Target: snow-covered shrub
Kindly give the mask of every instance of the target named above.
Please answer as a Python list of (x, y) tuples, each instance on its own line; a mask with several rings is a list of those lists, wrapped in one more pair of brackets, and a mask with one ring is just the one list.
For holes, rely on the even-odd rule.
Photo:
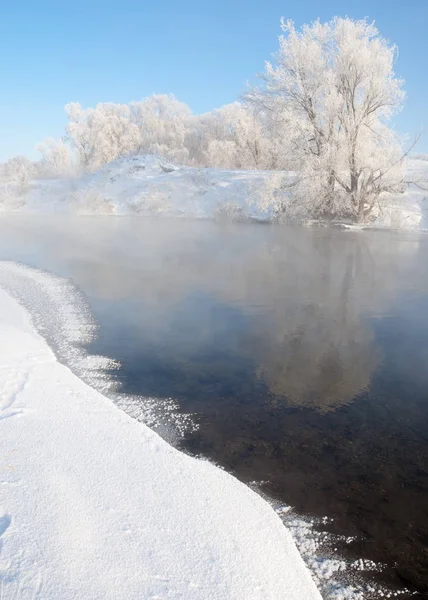
[(24, 195), (28, 190), (31, 179), (34, 177), (36, 171), (35, 164), (23, 156), (15, 156), (7, 161), (7, 162), (0, 165), (0, 182), (11, 185), (8, 193), (12, 193), (18, 196)]
[(165, 189), (165, 191), (154, 189), (149, 189), (143, 193), (138, 194), (130, 199), (127, 204), (129, 209), (136, 214), (151, 215), (156, 216), (168, 213), (170, 209), (170, 195)]
[(263, 180), (261, 184), (258, 182), (251, 187), (250, 200), (251, 205), (257, 210), (267, 214), (270, 219), (281, 222), (298, 222), (309, 218), (311, 210), (309, 197), (307, 202), (297, 202), (295, 198), (291, 193), (293, 183), (293, 178), (290, 174), (282, 172), (272, 172)]
[(112, 214), (116, 211), (112, 200), (104, 195), (94, 186), (91, 186), (86, 188), (81, 188), (71, 192), (69, 199), (77, 214)]
[(22, 187), (18, 184), (11, 182), (7, 183), (0, 183), (0, 211), (6, 211), (4, 210), (12, 211), (17, 210), (25, 206), (26, 202), (25, 193)]
[(224, 201), (219, 203), (216, 208), (214, 214), (215, 219), (222, 221), (230, 221), (237, 222), (244, 221), (248, 219), (248, 213), (242, 205), (235, 201), (229, 200)]
[(415, 153), (411, 155), (412, 158), (416, 160), (427, 161), (428, 163), (428, 154), (424, 153)]

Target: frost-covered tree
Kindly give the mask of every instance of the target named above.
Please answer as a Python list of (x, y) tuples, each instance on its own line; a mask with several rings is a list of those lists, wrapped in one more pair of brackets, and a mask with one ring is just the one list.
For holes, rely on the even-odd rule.
[(4, 183), (10, 183), (15, 184), (20, 192), (25, 191), (30, 181), (36, 174), (36, 164), (23, 156), (20, 155), (13, 157), (6, 162), (0, 165), (0, 181)]
[(68, 123), (66, 129), (66, 134), (71, 143), (76, 150), (81, 168), (85, 170), (89, 168), (93, 151), (93, 144), (90, 121), (93, 109), (83, 109), (79, 102), (70, 102), (64, 107), (68, 118)]
[(155, 95), (138, 102), (130, 103), (131, 118), (132, 122), (139, 132), (139, 141), (138, 146), (139, 152), (162, 155), (179, 162), (188, 162), (188, 152), (185, 146), (185, 141), (191, 113), (187, 105), (179, 101), (172, 95)]
[(314, 22), (298, 31), (291, 21), (281, 21), (282, 35), (279, 39), (279, 48), (273, 64), (266, 63), (263, 86), (249, 93), (246, 98), (269, 114), (272, 124), (282, 136), (284, 151), (298, 173), (283, 187), (283, 194), (274, 193), (270, 195), (272, 207), (277, 208), (278, 201), (290, 215), (333, 216), (349, 217), (362, 222), (369, 217), (378, 202), (388, 193), (401, 191), (403, 176), (402, 150), (395, 134), (387, 125), (388, 121), (400, 108), (403, 101), (402, 81), (395, 76), (394, 67), (396, 48), (381, 37), (376, 27), (364, 20), (356, 21), (346, 18), (335, 18), (327, 23)]
[(191, 163), (198, 166), (206, 165), (215, 167), (241, 169), (267, 169), (276, 167), (276, 161), (274, 156), (273, 147), (272, 131), (266, 126), (271, 124), (264, 117), (263, 112), (253, 106), (247, 106), (239, 102), (235, 102), (200, 116), (195, 117), (191, 120), (186, 142)]
[(267, 142), (262, 123), (256, 111), (245, 107), (238, 101), (213, 111), (211, 120), (217, 120), (216, 137), (208, 146), (207, 155), (208, 161), (215, 166), (241, 168), (252, 168), (256, 169), (266, 167), (266, 148)]
[(164, 156), (174, 161), (197, 166), (212, 166), (228, 168), (275, 168), (278, 162), (274, 155), (271, 133), (267, 127), (268, 122), (260, 110), (236, 102), (201, 116), (192, 115), (189, 107), (171, 95), (154, 95), (139, 101), (124, 105), (101, 103), (94, 108), (83, 109), (79, 103), (70, 103), (65, 107), (68, 117), (67, 138), (75, 150), (83, 170), (95, 170), (104, 164), (126, 154), (147, 153)]
[(103, 103), (97, 105), (92, 116), (92, 120), (94, 135), (94, 142), (96, 153), (96, 162), (100, 164), (104, 164), (124, 155), (135, 153), (138, 147), (139, 139), (139, 135), (138, 128), (132, 123), (130, 107), (125, 104)]
[(100, 103), (94, 108), (83, 109), (79, 103), (70, 103), (65, 107), (68, 117), (67, 136), (77, 151), (82, 168), (86, 170), (95, 170), (101, 166), (121, 156), (137, 152), (139, 141), (139, 132), (137, 127), (131, 120), (131, 111), (128, 105), (109, 103)]
[(51, 137), (45, 139), (42, 143), (38, 145), (37, 150), (42, 154), (42, 158), (39, 164), (39, 174), (46, 176), (70, 176), (75, 174), (77, 169), (76, 158), (70, 146), (62, 139), (56, 139)]
[(188, 153), (185, 147), (185, 141), (190, 110), (186, 105), (178, 101), (173, 96), (155, 95), (141, 101), (128, 104), (100, 103), (93, 108), (84, 108), (78, 103), (70, 103), (65, 107), (68, 118), (67, 138), (76, 152), (81, 168), (86, 171), (94, 171), (101, 166), (122, 156), (144, 152), (166, 156), (179, 162), (187, 162)]

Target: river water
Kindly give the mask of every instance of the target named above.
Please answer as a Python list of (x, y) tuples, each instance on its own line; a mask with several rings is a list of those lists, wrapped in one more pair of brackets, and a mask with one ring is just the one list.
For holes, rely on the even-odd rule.
[(213, 222), (153, 220), (104, 217), (45, 217), (9, 215), (0, 218), (0, 260), (17, 260), (72, 279), (85, 295), (100, 327), (98, 336), (88, 349), (121, 361), (116, 376), (122, 394), (160, 399), (174, 398), (179, 412), (190, 413), (196, 426), (174, 442), (188, 452), (209, 457), (247, 483), (257, 482), (260, 490), (276, 500), (291, 505), (299, 514), (332, 519), (323, 528), (348, 540), (334, 542), (339, 555), (348, 559), (363, 558), (384, 564), (382, 572), (369, 575), (394, 589), (415, 591), (420, 599), (428, 596), (428, 236), (408, 233), (282, 227), (253, 224), (217, 224)]

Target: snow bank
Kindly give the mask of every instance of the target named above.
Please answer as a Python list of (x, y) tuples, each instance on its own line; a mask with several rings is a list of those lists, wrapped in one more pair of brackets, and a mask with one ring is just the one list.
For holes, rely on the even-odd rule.
[[(93, 174), (85, 175), (78, 179), (65, 179), (34, 181), (25, 189), (17, 184), (0, 184), (0, 211), (27, 211), (68, 213), (90, 215), (129, 215), (242, 220), (250, 218), (269, 221), (270, 215), (257, 207), (257, 198), (260, 190), (272, 176), (272, 171), (235, 171), (223, 169), (204, 168), (200, 169), (173, 165), (161, 158), (148, 155), (121, 158), (105, 166)], [(414, 185), (409, 185), (406, 193), (390, 198), (378, 212), (374, 227), (417, 229), (428, 229), (428, 192)], [(413, 157), (408, 164), (407, 181), (428, 181), (428, 160)], [(428, 189), (428, 182), (422, 185)]]
[(10, 185), (0, 187), (0, 210), (23, 211), (68, 212), (87, 215), (100, 214), (182, 217), (193, 218), (211, 218), (229, 216), (239, 218), (244, 211), (246, 216), (258, 216), (256, 208), (249, 201), (254, 186), (261, 185), (267, 172), (255, 171), (233, 171), (207, 168), (203, 169), (175, 166), (156, 156), (133, 156), (119, 159), (105, 166), (93, 174), (85, 175), (78, 179), (61, 179), (48, 181), (34, 181), (27, 190), (16, 188), (14, 194)]
[[(148, 428), (127, 416), (102, 395), (85, 384), (57, 360), (45, 341), (36, 332), (28, 314), (9, 294), (0, 288), (0, 596), (1, 600), (136, 599), (163, 598), (249, 600), (300, 600), (321, 598), (286, 528), (264, 500), (235, 479), (207, 462), (194, 459), (175, 450)], [(0, 271), (11, 272), (10, 264), (0, 263)], [(49, 296), (49, 279), (46, 275), (45, 285)], [(72, 313), (73, 324), (78, 322)]]

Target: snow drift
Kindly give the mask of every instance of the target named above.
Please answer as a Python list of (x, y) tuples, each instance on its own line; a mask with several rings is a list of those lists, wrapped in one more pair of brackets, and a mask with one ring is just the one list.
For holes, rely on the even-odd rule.
[[(0, 287), (0, 455), (2, 459), (0, 479), (0, 597), (4, 600), (20, 599), (69, 600), (77, 598), (88, 600), (169, 598), (243, 600), (300, 600), (321, 598), (286, 528), (264, 500), (234, 478), (207, 462), (194, 459), (175, 450), (148, 428), (127, 416), (102, 395), (85, 384), (57, 360), (45, 341), (35, 330), (28, 312)], [(0, 274), (9, 277), (15, 267), (8, 263), (0, 263)], [(74, 310), (69, 334), (75, 336), (74, 328), (78, 323), (78, 311)], [(49, 297), (50, 278), (46, 275), (43, 281)], [(18, 267), (21, 283), (24, 268)], [(32, 277), (28, 268), (29, 290)]]
[[(36, 180), (25, 186), (9, 183), (0, 185), (0, 211), (27, 211), (67, 213), (89, 215), (128, 215), (243, 220), (248, 219), (269, 220), (272, 216), (269, 210), (260, 210), (259, 196), (274, 173), (269, 171), (250, 171), (176, 166), (156, 156), (142, 155), (121, 158), (101, 168), (98, 172), (75, 179)], [(375, 213), (376, 219), (371, 225), (377, 227), (419, 229), (428, 229), (428, 192), (411, 183), (404, 194), (390, 197)], [(412, 181), (423, 181), (428, 179), (428, 161), (420, 158), (414, 158), (408, 162), (407, 180)]]

